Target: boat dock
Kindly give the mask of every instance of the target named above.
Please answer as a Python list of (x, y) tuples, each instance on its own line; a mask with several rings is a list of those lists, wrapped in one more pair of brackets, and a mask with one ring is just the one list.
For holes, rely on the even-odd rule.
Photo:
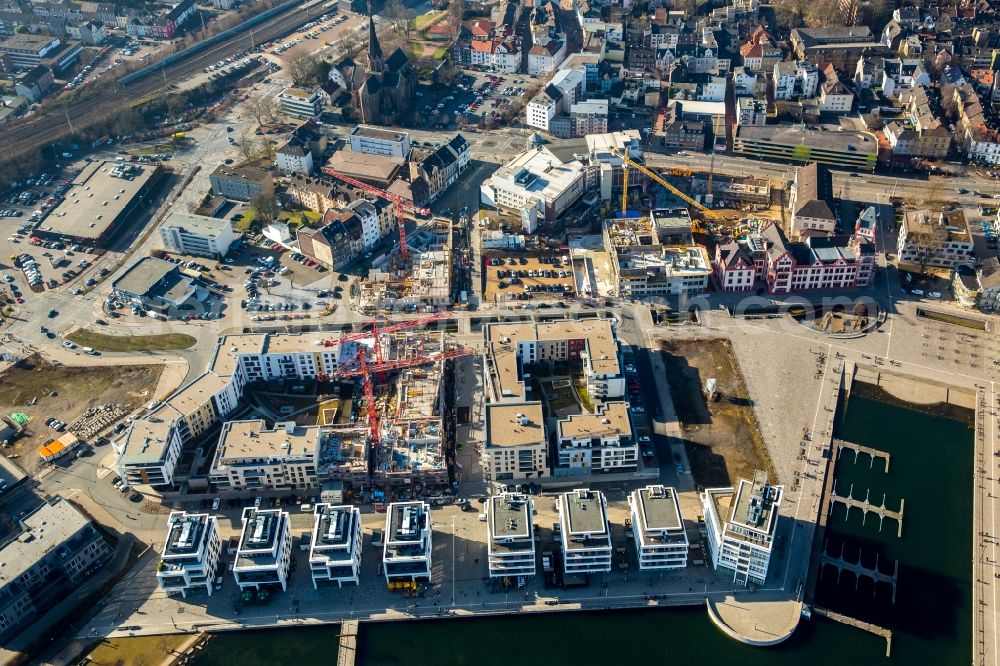
[(867, 454), (871, 459), (872, 468), (876, 459), (884, 459), (885, 474), (889, 474), (890, 455), (889, 453), (870, 447), (838, 439), (834, 439), (834, 445), (837, 451), (837, 457), (838, 459), (845, 449), (853, 450), (855, 455), (855, 463), (857, 463), (860, 454)]
[[(877, 583), (881, 582), (891, 585), (892, 591), (892, 602), (895, 603), (899, 564), (895, 562), (894, 574), (886, 574), (879, 570), (877, 555), (875, 565), (872, 569), (864, 567), (859, 556), (858, 562), (852, 563), (845, 560), (844, 555), (844, 545), (842, 544), (840, 557), (833, 557), (824, 552), (821, 558), (821, 564), (835, 567), (838, 572), (838, 585), (842, 573), (847, 570), (855, 575), (855, 587), (857, 588), (860, 578), (864, 576), (872, 579)], [(873, 588), (873, 596), (875, 591)]]
[(882, 527), (882, 523), (887, 518), (896, 520), (898, 525), (897, 535), (901, 538), (902, 534), (903, 518), (905, 499), (900, 499), (900, 507), (898, 511), (889, 510), (885, 504), (885, 495), (880, 506), (869, 503), (867, 494), (865, 500), (857, 500), (852, 497), (853, 483), (848, 496), (842, 496), (835, 493), (836, 485), (834, 480), (834, 493), (830, 495), (830, 503), (829, 512), (833, 511), (834, 505), (838, 503), (845, 505), (848, 514), (853, 507), (862, 510), (866, 519), (868, 513), (876, 513), (880, 518), (880, 532)]
[(359, 621), (355, 620), (346, 620), (341, 624), (337, 659), (337, 666), (354, 666), (356, 662), (357, 652), (358, 633)]
[(888, 629), (866, 622), (817, 606), (811, 610), (817, 614), (839, 623), (854, 627), (882, 637), (886, 640), (886, 657), (891, 658), (892, 636), (892, 631)]

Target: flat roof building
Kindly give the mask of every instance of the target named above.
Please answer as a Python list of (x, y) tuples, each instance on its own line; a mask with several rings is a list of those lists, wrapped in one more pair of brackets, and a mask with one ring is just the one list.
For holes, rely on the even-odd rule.
[(317, 471), (321, 441), (321, 432), (319, 426), (299, 426), (293, 421), (275, 423), (274, 428), (268, 428), (263, 418), (239, 421), (228, 421), (223, 425), (215, 457), (210, 472), (210, 480), (219, 490), (300, 489), (316, 487), (318, 483)]
[(255, 167), (243, 166), (233, 166), (219, 165), (210, 175), (210, 180), (213, 195), (243, 201), (249, 201), (259, 194), (273, 194), (273, 176), (269, 171)]
[(388, 584), (400, 582), (413, 583), (423, 581), (430, 582), (432, 558), (432, 532), (430, 508), (426, 502), (418, 501), (396, 502), (389, 505), (387, 511), (383, 550), (383, 569)]
[(362, 535), (360, 511), (356, 506), (336, 505), (321, 503), (314, 506), (314, 522), (310, 547), (309, 562), (311, 575), (314, 588), (318, 588), (320, 582), (336, 582), (339, 588), (345, 583), (359, 584), (362, 543)]
[(584, 489), (578, 489), (559, 495), (560, 536), (561, 540), (564, 573), (568, 575), (579, 574), (593, 574), (610, 572), (612, 561), (612, 546), (608, 521), (605, 495), (599, 491)]
[(277, 101), (281, 112), (293, 118), (310, 119), (319, 116), (323, 108), (323, 100), (318, 92), (296, 88), (286, 88), (277, 95)]
[(779, 515), (779, 510), (783, 495), (783, 487), (769, 485), (766, 471), (756, 471), (753, 481), (741, 479), (737, 488), (711, 488), (703, 490), (701, 497), (705, 518), (710, 554), (714, 568), (732, 571), (734, 582), (742, 585), (755, 584), (760, 585), (765, 582)]
[(504, 481), (544, 477), (549, 475), (548, 448), (541, 402), (523, 402), (519, 403), (491, 403), (486, 405), (485, 425), (486, 437), (482, 453), (482, 464), (485, 481)]
[(0, 561), (3, 565), (3, 572), (0, 578), (0, 636), (9, 636), (57, 602), (68, 597), (83, 580), (99, 568), (111, 556), (111, 550), (90, 520), (65, 499), (58, 498), (40, 506), (37, 510), (18, 521), (20, 531), (0, 549)]
[(182, 443), (179, 430), (175, 425), (181, 415), (168, 406), (162, 406), (151, 414), (132, 422), (124, 434), (112, 443), (117, 457), (116, 464), (119, 473), (128, 486), (150, 486), (173, 485), (175, 468), (180, 455)]
[(159, 166), (106, 161), (88, 163), (73, 180), (63, 199), (53, 208), (32, 234), (39, 238), (105, 248), (134, 213), (146, 207), (150, 202), (163, 173)]
[(184, 511), (172, 511), (168, 517), (166, 538), (156, 576), (159, 587), (169, 594), (180, 592), (185, 598), (188, 592), (203, 587), (208, 595), (212, 594), (214, 581), (221, 551), (221, 540), (216, 517), (205, 514), (190, 514)]
[(204, 311), (200, 304), (210, 296), (207, 291), (196, 284), (193, 278), (181, 273), (176, 264), (151, 256), (146, 256), (139, 259), (120, 276), (112, 282), (112, 288), (116, 297), (124, 302), (151, 310), (169, 317), (177, 317), (188, 314), (199, 314)]
[(658, 485), (651, 485), (632, 491), (628, 496), (631, 518), (632, 532), (638, 556), (639, 568), (643, 570), (674, 569), (686, 567), (688, 554), (689, 544), (675, 488)]
[(627, 402), (622, 401), (597, 403), (594, 413), (575, 414), (559, 420), (556, 425), (556, 444), (554, 476), (574, 476), (584, 474), (629, 472), (638, 469), (639, 447), (633, 434)]
[(265, 510), (249, 507), (242, 511), (242, 530), (233, 568), (234, 577), (241, 589), (249, 589), (274, 588), (280, 585), (282, 591), (287, 588), (292, 542), (290, 527), (289, 514), (279, 509), (269, 509)]
[(226, 255), (235, 238), (232, 224), (229, 220), (193, 214), (178, 210), (172, 210), (158, 229), (165, 250), (181, 254), (220, 259)]
[(532, 366), (562, 361), (580, 361), (590, 397), (601, 401), (622, 397), (626, 388), (618, 356), (618, 344), (609, 320), (561, 320), (539, 323), (494, 323), (484, 328), (486, 355), (486, 383), (489, 398), (495, 402), (513, 401), (520, 402), (530, 399), (528, 395)]
[(384, 156), (405, 158), (409, 156), (411, 145), (410, 135), (406, 132), (365, 125), (359, 125), (351, 131), (349, 137), (350, 145), (353, 152)]
[(522, 216), (522, 230), (526, 233), (534, 233), (538, 220), (551, 221), (558, 218), (580, 199), (586, 189), (585, 168), (578, 160), (564, 162), (545, 146), (539, 146), (525, 151), (497, 170), (481, 186), (482, 203), (502, 209), (516, 211)]
[(868, 170), (873, 170), (877, 164), (878, 152), (878, 138), (868, 132), (844, 131), (829, 131), (821, 129), (810, 129), (802, 125), (792, 126), (788, 125), (744, 126), (738, 127), (734, 140), (734, 152), (741, 154), (793, 162), (816, 162), (824, 164)]
[(488, 557), (490, 577), (521, 577), (536, 575), (536, 566), (532, 517), (533, 511), (533, 502), (526, 496), (514, 493), (504, 493), (490, 497), (486, 505), (486, 511), (488, 531)]

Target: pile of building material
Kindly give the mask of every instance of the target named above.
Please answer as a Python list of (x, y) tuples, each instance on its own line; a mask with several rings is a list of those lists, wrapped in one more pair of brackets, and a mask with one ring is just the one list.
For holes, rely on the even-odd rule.
[(103, 405), (99, 405), (89, 408), (68, 426), (68, 430), (74, 433), (82, 439), (88, 440), (105, 428), (117, 422), (125, 416), (125, 412), (118, 403)]

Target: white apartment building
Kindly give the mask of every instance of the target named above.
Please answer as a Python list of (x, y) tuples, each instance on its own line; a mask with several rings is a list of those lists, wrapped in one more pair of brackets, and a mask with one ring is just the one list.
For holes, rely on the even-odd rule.
[(215, 457), (210, 472), (210, 481), (220, 490), (286, 489), (290, 490), (312, 488), (318, 485), (317, 469), (321, 438), (319, 426), (299, 426), (293, 421), (276, 423), (273, 429), (268, 429), (263, 419), (254, 420), (228, 421), (223, 425)]
[(488, 531), (488, 557), (490, 577), (523, 577), (536, 575), (536, 567), (533, 528), (532, 520), (533, 502), (528, 497), (514, 493), (504, 493), (491, 496), (486, 505), (486, 511)]
[(365, 125), (358, 125), (351, 132), (349, 136), (351, 150), (355, 152), (392, 157), (408, 158), (412, 144), (410, 136), (408, 132), (387, 129)]
[(517, 212), (521, 215), (523, 233), (534, 233), (538, 219), (555, 220), (577, 202), (584, 193), (586, 185), (585, 170), (582, 164), (576, 160), (565, 163), (543, 145), (525, 151), (497, 170), (481, 186), (482, 202), (486, 205)]
[(605, 99), (594, 99), (575, 103), (569, 107), (570, 123), (571, 128), (570, 137), (582, 137), (595, 134), (603, 134), (608, 132), (609, 101)]
[(388, 231), (383, 224), (383, 220), (385, 216), (380, 217), (379, 212), (373, 204), (363, 199), (358, 199), (350, 204), (349, 208), (357, 215), (361, 222), (363, 243), (366, 250), (377, 244)]
[(762, 585), (766, 579), (783, 493), (783, 487), (768, 484), (766, 471), (756, 471), (753, 481), (741, 479), (738, 488), (706, 489), (700, 494), (705, 518), (710, 555), (714, 568), (733, 572), (733, 582), (743, 585)]
[(229, 220), (197, 215), (175, 209), (171, 211), (159, 228), (160, 237), (166, 252), (220, 259), (226, 255), (235, 238), (232, 224)]
[(974, 262), (974, 242), (964, 211), (960, 208), (954, 210), (944, 211), (935, 216), (927, 210), (906, 211), (897, 238), (897, 253), (899, 262), (925, 267), (952, 268), (959, 264)]
[(481, 462), (485, 481), (505, 481), (538, 478), (549, 475), (548, 449), (541, 402), (520, 402), (516, 403), (491, 403), (486, 405), (486, 440), (483, 447)]
[(610, 572), (612, 563), (612, 546), (607, 516), (606, 499), (600, 491), (578, 489), (559, 495), (560, 536), (562, 547), (564, 575), (593, 574)]
[(642, 298), (652, 296), (692, 295), (706, 292), (712, 271), (712, 266), (706, 250), (702, 246), (693, 245), (685, 247), (658, 247), (644, 246), (628, 248), (622, 252), (611, 250), (616, 296), (628, 298)]
[(312, 173), (315, 166), (312, 151), (306, 147), (294, 142), (290, 142), (280, 148), (276, 152), (276, 165), (281, 172), (288, 174), (303, 174), (307, 175)]
[(559, 107), (558, 101), (554, 99), (543, 91), (530, 100), (525, 109), (527, 126), (548, 132), (550, 125), (550, 121), (557, 115)]
[(361, 560), (362, 534), (360, 511), (356, 506), (321, 503), (314, 506), (314, 523), (310, 545), (309, 562), (313, 585), (317, 589), (320, 582), (336, 582), (339, 588), (345, 583), (358, 584)]
[(167, 532), (162, 555), (156, 576), (160, 588), (169, 594), (180, 592), (185, 598), (188, 591), (202, 587), (211, 596), (221, 549), (221, 541), (216, 517), (205, 514), (192, 514), (182, 511), (172, 511), (168, 517)]
[(318, 92), (294, 88), (286, 88), (277, 95), (277, 99), (280, 111), (290, 117), (302, 119), (310, 119), (319, 116), (323, 108), (323, 100)]
[(265, 510), (249, 507), (243, 510), (242, 519), (242, 530), (233, 568), (234, 577), (241, 590), (245, 589), (280, 586), (282, 590), (287, 589), (289, 567), (291, 559), (292, 541), (289, 514), (279, 509), (269, 509)]
[(148, 416), (134, 421), (120, 438), (112, 443), (117, 457), (116, 463), (119, 474), (129, 487), (171, 485), (174, 481), (174, 472), (180, 453), (182, 444), (179, 431), (174, 425), (175, 411), (165, 406)]
[(660, 485), (651, 485), (632, 491), (628, 496), (631, 518), (631, 527), (641, 570), (675, 569), (687, 566), (689, 543), (681, 514), (676, 489)]
[(570, 416), (558, 421), (556, 428), (556, 459), (553, 474), (559, 476), (633, 471), (638, 468), (639, 448), (633, 434), (628, 409), (628, 403), (618, 401), (597, 404), (593, 414), (584, 413)]
[(389, 505), (386, 518), (383, 551), (383, 568), (387, 583), (430, 581), (432, 558), (432, 532), (430, 508), (426, 502), (418, 501), (396, 502)]
[(492, 324), (486, 327), (486, 380), (492, 402), (519, 402), (532, 399), (527, 395), (530, 388), (524, 381), (531, 378), (532, 365), (557, 361), (580, 361), (589, 396), (599, 402), (621, 398), (625, 393), (625, 381), (619, 361), (617, 341), (610, 320), (560, 320), (546, 323)]

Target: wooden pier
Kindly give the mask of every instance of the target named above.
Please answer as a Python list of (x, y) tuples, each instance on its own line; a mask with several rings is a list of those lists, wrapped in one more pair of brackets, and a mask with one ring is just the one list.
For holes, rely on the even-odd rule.
[[(838, 571), (838, 585), (842, 573), (847, 570), (855, 575), (855, 584), (856, 590), (862, 576), (870, 578), (877, 583), (881, 582), (889, 584), (892, 590), (892, 602), (895, 603), (899, 564), (895, 561), (893, 574), (886, 574), (879, 570), (877, 554), (874, 568), (866, 568), (861, 563), (860, 553), (857, 563), (847, 562), (844, 557), (844, 545), (842, 544), (840, 557), (834, 557), (829, 555), (824, 551), (821, 557), (821, 566), (829, 565), (835, 567)], [(873, 596), (875, 591), (873, 588)]]
[(866, 622), (817, 606), (813, 608), (813, 612), (836, 622), (864, 630), (875, 635), (882, 637), (886, 640), (886, 657), (891, 658), (892, 636), (892, 631), (888, 629)]
[(834, 493), (830, 495), (829, 513), (833, 511), (834, 505), (838, 503), (845, 505), (849, 516), (851, 508), (860, 509), (864, 514), (863, 524), (869, 513), (874, 513), (880, 517), (880, 532), (885, 519), (888, 518), (896, 520), (898, 525), (897, 535), (900, 539), (902, 535), (903, 517), (905, 505), (905, 499), (900, 499), (900, 507), (898, 511), (894, 511), (886, 507), (884, 494), (881, 506), (871, 504), (868, 500), (869, 490), (865, 500), (858, 500), (853, 498), (853, 483), (847, 496), (836, 495), (836, 482), (834, 482)]
[(356, 620), (346, 620), (341, 623), (337, 661), (337, 666), (352, 666), (356, 663), (357, 649), (357, 642), (359, 622)]
[(857, 463), (860, 454), (867, 454), (871, 459), (871, 466), (872, 468), (876, 459), (884, 459), (885, 474), (889, 474), (890, 454), (886, 452), (866, 446), (838, 439), (834, 439), (834, 445), (837, 451), (837, 455), (838, 459), (845, 449), (854, 451), (855, 457), (855, 463)]

